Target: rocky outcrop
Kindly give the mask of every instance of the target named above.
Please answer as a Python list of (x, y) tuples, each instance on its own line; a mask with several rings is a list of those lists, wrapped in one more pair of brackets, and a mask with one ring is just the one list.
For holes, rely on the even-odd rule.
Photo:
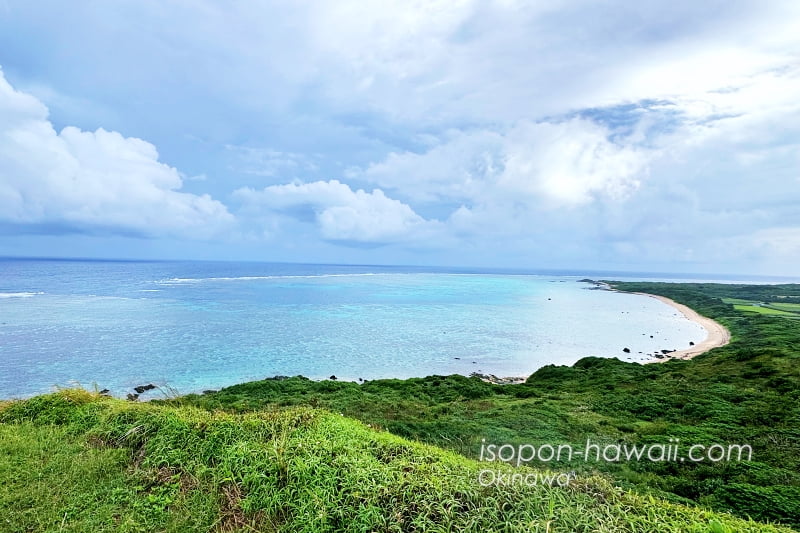
[(515, 384), (524, 383), (526, 378), (522, 377), (498, 377), (494, 375), (490, 374), (484, 374), (476, 372), (470, 373), (470, 377), (476, 377), (486, 382), (494, 384), (499, 385)]

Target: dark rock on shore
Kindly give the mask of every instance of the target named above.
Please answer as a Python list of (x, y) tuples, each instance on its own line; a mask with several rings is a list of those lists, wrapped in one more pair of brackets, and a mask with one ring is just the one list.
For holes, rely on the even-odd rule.
[(498, 377), (494, 375), (490, 374), (489, 375), (476, 372), (470, 373), (470, 377), (478, 378), (486, 382), (498, 385), (517, 384), (526, 382), (524, 377)]
[(147, 391), (152, 390), (156, 388), (156, 386), (152, 384), (148, 384), (146, 385), (142, 385), (135, 387), (134, 386), (134, 390), (137, 394), (141, 394)]
[(590, 279), (586, 278), (578, 281), (581, 283), (586, 283), (591, 285), (591, 287), (586, 287), (586, 289), (591, 290), (613, 290), (608, 283), (603, 282)]

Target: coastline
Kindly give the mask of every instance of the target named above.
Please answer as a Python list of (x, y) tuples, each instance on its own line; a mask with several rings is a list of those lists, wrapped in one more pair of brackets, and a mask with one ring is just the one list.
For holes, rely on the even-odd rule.
[(676, 309), (689, 320), (699, 324), (707, 331), (706, 339), (690, 348), (667, 353), (665, 358), (658, 358), (646, 361), (644, 363), (661, 362), (666, 360), (675, 359), (687, 360), (702, 354), (714, 348), (727, 345), (731, 339), (731, 334), (723, 325), (710, 318), (703, 316), (693, 309), (666, 297), (650, 293), (640, 292), (627, 292), (618, 290), (606, 282), (589, 280), (583, 280), (595, 285), (595, 289), (651, 297)]
[[(670, 352), (661, 358), (654, 358), (646, 360), (641, 364), (658, 363), (668, 361), (673, 359), (688, 360), (707, 352), (714, 348), (721, 347), (729, 344), (731, 337), (730, 331), (721, 324), (710, 318), (703, 316), (693, 309), (666, 297), (654, 294), (641, 292), (623, 292), (627, 294), (634, 294), (653, 298), (674, 308), (682, 314), (689, 320), (699, 324), (706, 330), (707, 336), (703, 341), (687, 349)], [(486, 382), (500, 385), (524, 383), (529, 376), (520, 376), (500, 377), (489, 375), (473, 373), (474, 376), (479, 377)], [(592, 281), (599, 290), (604, 290), (623, 293), (606, 283)]]
[(671, 359), (678, 359), (687, 360), (697, 356), (715, 348), (727, 345), (731, 339), (731, 335), (727, 328), (714, 320), (700, 314), (691, 308), (666, 297), (647, 293), (629, 293), (651, 297), (671, 306), (679, 311), (688, 319), (699, 324), (706, 330), (707, 334), (706, 339), (690, 348), (676, 351), (668, 353), (666, 358), (662, 359), (654, 359), (646, 361), (646, 363), (661, 362)]

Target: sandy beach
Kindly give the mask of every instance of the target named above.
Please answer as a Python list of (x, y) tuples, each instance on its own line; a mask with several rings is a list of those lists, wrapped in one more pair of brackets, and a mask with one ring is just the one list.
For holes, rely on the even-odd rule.
[[(694, 310), (667, 297), (646, 293), (630, 293), (654, 298), (676, 309), (688, 319), (701, 325), (708, 332), (705, 340), (687, 349), (674, 351), (667, 354), (662, 358), (653, 358), (642, 362), (651, 363), (664, 362), (673, 359), (687, 360), (706, 352), (714, 348), (726, 345), (730, 342), (731, 336), (727, 328), (715, 321), (698, 313)], [(472, 374), (488, 382), (498, 384), (514, 384), (526, 382), (527, 376), (499, 377), (493, 375)], [(601, 284), (605, 290), (615, 291), (616, 290), (605, 284)]]
[(689, 307), (662, 296), (645, 293), (634, 293), (657, 299), (658, 300), (673, 307), (683, 314), (686, 318), (700, 324), (707, 332), (707, 336), (705, 340), (695, 345), (688, 349), (675, 351), (670, 353), (664, 359), (654, 359), (646, 362), (662, 362), (671, 359), (689, 359), (706, 352), (714, 348), (723, 346), (729, 343), (731, 338), (730, 333), (726, 328), (717, 322), (698, 313)]

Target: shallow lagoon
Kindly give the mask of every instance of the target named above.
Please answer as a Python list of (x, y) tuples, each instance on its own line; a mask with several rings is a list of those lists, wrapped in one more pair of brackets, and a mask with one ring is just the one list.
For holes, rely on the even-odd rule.
[(524, 376), (547, 364), (571, 364), (585, 356), (618, 357), (624, 360), (646, 360), (647, 354), (666, 349), (682, 349), (705, 338), (705, 331), (669, 306), (648, 297), (594, 290), (574, 276), (452, 272), (441, 269), (240, 263), (41, 261), (2, 261), (0, 273), (0, 397), (27, 396), (78, 383), (85, 387), (107, 388), (120, 395), (139, 384), (152, 383), (184, 393), (277, 375), (303, 375), (314, 378), (367, 379), (479, 372), (504, 376)]

